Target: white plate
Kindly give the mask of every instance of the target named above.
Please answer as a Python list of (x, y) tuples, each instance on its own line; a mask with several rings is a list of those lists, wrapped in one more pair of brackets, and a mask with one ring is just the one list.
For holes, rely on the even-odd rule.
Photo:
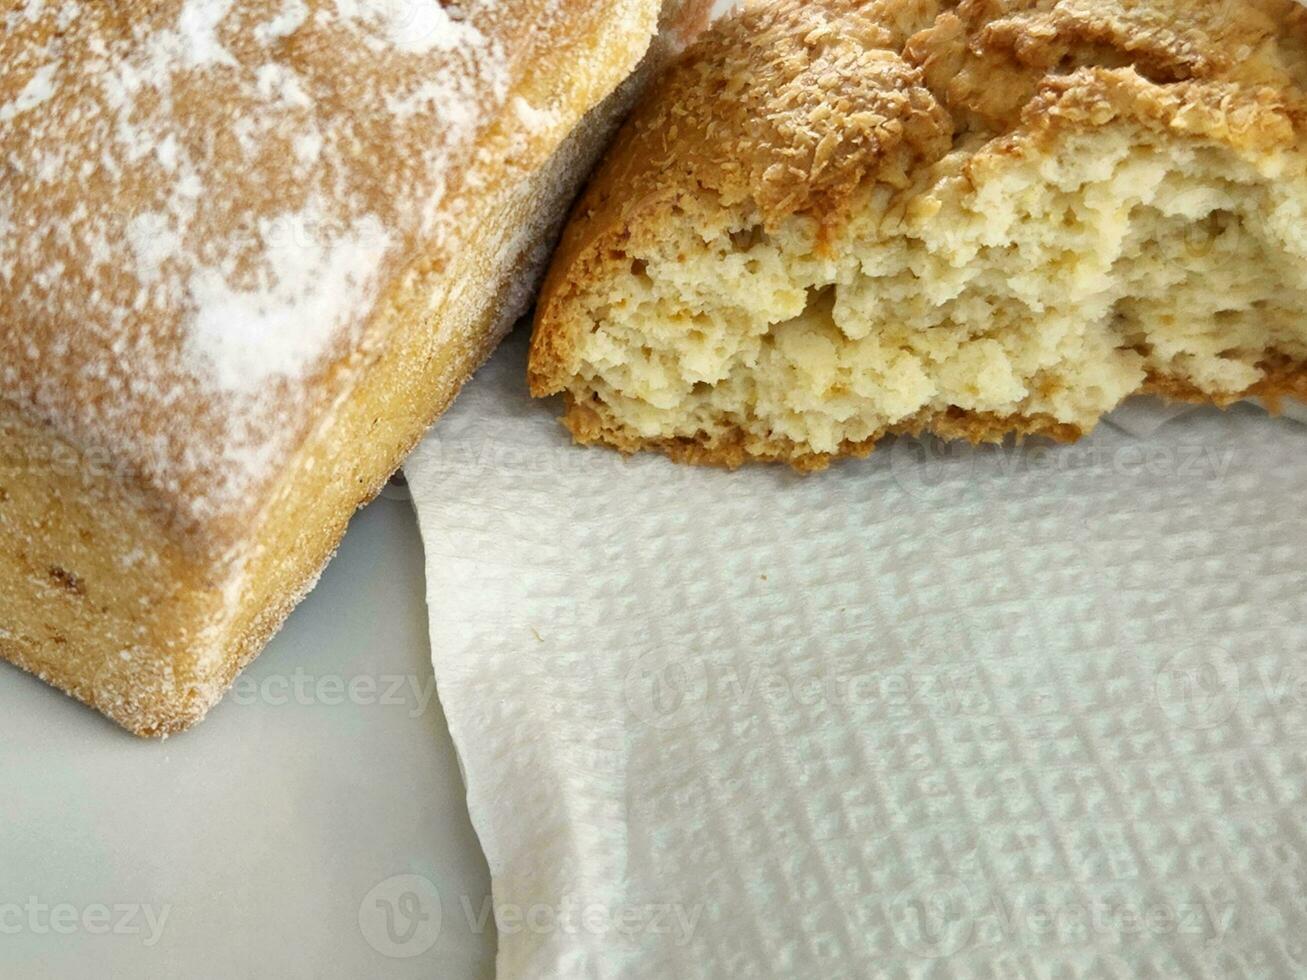
[(493, 975), (494, 927), (475, 925), (490, 888), (485, 863), (469, 822), (458, 764), (433, 687), (423, 589), (422, 549), (409, 503), (385, 496), (359, 516), (321, 584), (208, 720), (190, 732), (162, 743), (139, 741), (15, 669), (0, 667), (0, 977), (434, 977), (457, 980)]

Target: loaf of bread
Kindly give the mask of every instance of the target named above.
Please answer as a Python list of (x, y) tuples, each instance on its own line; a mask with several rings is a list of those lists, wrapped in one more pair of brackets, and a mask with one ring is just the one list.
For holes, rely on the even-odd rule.
[(561, 217), (622, 108), (622, 84), (649, 50), (661, 15), (671, 31), (693, 29), (706, 4), (649, 0), (249, 0), (165, 0), (149, 3), (8, 3), (0, 13), (0, 557), (0, 654), (143, 736), (177, 733), (203, 716), (316, 580), (356, 507), (371, 498), (528, 303)]
[(775, 0), (720, 22), (680, 59), (632, 116), (574, 214), (539, 303), (529, 375), (535, 395), (566, 394), (566, 423), (580, 442), (662, 451), (680, 460), (733, 466), (754, 458), (819, 469), (835, 457), (864, 454), (886, 435), (923, 433), (990, 441), (1028, 433), (1075, 440), (1126, 397), (1141, 392), (1223, 405), (1253, 395), (1271, 401), (1307, 393), (1307, 8), (1285, 0)]

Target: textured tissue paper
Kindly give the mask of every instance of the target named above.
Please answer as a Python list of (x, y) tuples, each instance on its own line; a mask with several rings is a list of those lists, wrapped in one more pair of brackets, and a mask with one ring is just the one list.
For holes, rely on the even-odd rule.
[[(1307, 973), (1307, 427), (1244, 406), (1171, 418), (1142, 402), (1077, 446), (972, 449), (904, 440), (806, 479), (776, 467), (722, 473), (571, 446), (551, 404), (530, 402), (524, 387), (525, 337), (519, 333), (475, 380), (407, 466), (427, 549), (433, 654), (439, 694), (464, 766), (470, 809), (492, 872), (501, 977), (1289, 977)], [(443, 895), (447, 915), (458, 913), (459, 896)]]

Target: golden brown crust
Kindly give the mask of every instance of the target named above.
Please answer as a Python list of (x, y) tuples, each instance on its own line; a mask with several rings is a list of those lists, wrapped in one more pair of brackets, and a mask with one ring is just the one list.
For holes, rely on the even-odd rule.
[[(819, 472), (840, 458), (866, 458), (885, 437), (934, 435), (945, 440), (962, 440), (975, 444), (999, 444), (1012, 437), (1019, 439), (1039, 437), (1066, 444), (1074, 443), (1087, 434), (1077, 426), (1045, 416), (1005, 416), (954, 409), (944, 412), (920, 413), (859, 442), (845, 442), (835, 453), (811, 453), (787, 439), (775, 438), (766, 446), (747, 445), (738, 431), (719, 438), (648, 439), (608, 423), (601, 411), (567, 393), (563, 422), (579, 445), (606, 445), (626, 454), (648, 451), (662, 453), (678, 463), (736, 469), (750, 462), (784, 463), (801, 472)], [(1150, 377), (1140, 393), (1189, 404), (1227, 406), (1256, 397), (1274, 414), (1279, 414), (1286, 399), (1307, 403), (1307, 367), (1284, 359), (1264, 364), (1265, 378), (1244, 391), (1216, 398), (1188, 382), (1162, 377)]]
[[(239, 541), (289, 460), (388, 343), (385, 314), (404, 276), (429, 274), (476, 245), (475, 200), (502, 192), (544, 164), (575, 123), (631, 70), (649, 43), (661, 3), (653, 0), (517, 0), (511, 3), (334, 4), (334, 0), (250, 0), (233, 6), (176, 0), (130, 5), (72, 0), (65, 4), (10, 4), (0, 20), (0, 140), (6, 160), (0, 195), (0, 375), (5, 395), (74, 445), (113, 454), (125, 484), (198, 554), (219, 552)], [(230, 369), (258, 371), (264, 350), (289, 363), (247, 389)]]
[[(368, 319), (365, 341), (344, 345), (330, 369), (302, 381), (272, 415), (289, 430), (286, 456), (272, 460), (266, 479), (228, 507), (194, 507), (213, 498), (202, 481), (215, 474), (194, 463), (206, 445), (204, 417), (225, 412), (225, 402), (182, 384), (178, 407), (161, 412), (146, 369), (139, 392), (115, 392), (111, 378), (130, 372), (134, 341), (167, 368), (176, 349), (163, 322), (177, 310), (152, 311), (122, 329), (121, 364), (79, 349), (101, 335), (74, 322), (79, 305), (93, 303), (92, 267), (72, 269), (78, 283), (64, 283), (69, 307), (51, 320), (15, 274), (0, 263), (0, 373), (13, 382), (0, 401), (0, 656), (82, 700), (138, 735), (166, 735), (185, 729), (203, 716), (304, 595), (334, 550), (354, 509), (371, 498), (523, 309), (566, 203), (626, 103), (622, 94), (577, 121), (625, 78), (650, 41), (659, 7), (673, 31), (692, 32), (703, 17), (704, 0), (632, 0), (615, 5), (584, 0), (523, 0), (513, 16), (479, 24), (513, 55), (506, 91), (492, 93), (508, 109), (489, 114), (466, 150), (477, 162), (449, 169), (442, 206), (463, 220), (454, 243), (417, 242), (396, 260), (409, 271), (390, 282)], [(332, 23), (325, 14), (288, 42), (284, 57), (320, 82), (341, 82), (323, 127), (349, 108), (349, 86), (399, 84), (384, 58), (358, 72), (313, 41)], [(226, 183), (222, 207), (244, 207), (256, 222), (264, 192), (287, 190), (271, 158)], [(379, 193), (388, 178), (403, 179), (410, 159), (382, 142), (360, 146), (356, 166), (378, 170), (365, 184)], [(0, 36), (0, 54), (36, 49), (50, 39), (49, 25), (39, 21)], [(100, 4), (65, 42), (67, 52), (95, 37), (115, 8)], [(41, 392), (87, 408), (90, 420), (55, 419), (40, 410)], [(57, 193), (47, 205), (32, 196), (18, 215), (27, 225), (58, 224)], [(29, 64), (0, 81), (0, 133), (5, 133), (7, 85), (27, 86)], [(137, 456), (144, 448), (160, 452), (162, 482), (147, 477)], [(526, 104), (550, 108), (543, 125), (525, 126)], [(419, 130), (403, 151), (420, 154), (435, 137)], [(258, 0), (237, 13), (255, 19), (277, 7)], [(168, 0), (141, 22), (176, 14), (178, 3)], [(115, 426), (138, 424), (133, 439), (114, 439)], [(91, 206), (98, 190), (92, 186), (69, 206)], [(396, 200), (363, 200), (368, 207), (400, 208)], [(25, 137), (15, 154), (43, 141)], [(0, 244), (8, 230), (0, 207)], [(218, 39), (245, 52), (226, 32)]]
[[(1037, 155), (1063, 136), (1123, 120), (1176, 136), (1223, 145), (1253, 161), (1307, 149), (1307, 11), (1290, 0), (1234, 0), (1220, 4), (1182, 0), (778, 0), (752, 8), (708, 32), (644, 99), (575, 210), (538, 304), (529, 371), (532, 394), (545, 396), (568, 390), (578, 369), (578, 323), (566, 317), (575, 296), (612, 277), (672, 219), (712, 228), (743, 219), (773, 225), (790, 216), (813, 218), (833, 237), (860, 195), (874, 181), (901, 189), (906, 203), (938, 181), (972, 182), (1024, 155)], [(605, 441), (627, 452), (649, 447), (688, 461), (737, 465), (747, 452), (727, 438), (704, 444), (646, 442), (597, 421), (599, 412), (572, 399), (566, 423), (582, 441)], [(945, 412), (905, 426), (977, 440), (1015, 432), (1073, 436), (1068, 427), (1026, 419), (969, 418)], [(746, 455), (812, 467), (811, 454), (779, 441), (774, 447), (751, 447)], [(862, 453), (868, 443), (844, 446), (838, 455)]]
[(1274, 414), (1279, 414), (1285, 399), (1307, 403), (1307, 366), (1284, 357), (1278, 357), (1261, 364), (1263, 378), (1254, 385), (1241, 392), (1217, 396), (1202, 391), (1190, 382), (1178, 379), (1155, 376), (1148, 379), (1142, 393), (1153, 395), (1172, 401), (1200, 405), (1216, 405), (1223, 408), (1247, 399), (1258, 399)]
[(945, 439), (965, 440), (974, 444), (1001, 443), (1008, 438), (1044, 437), (1062, 443), (1076, 442), (1084, 433), (1076, 426), (1045, 416), (1004, 416), (953, 409), (947, 412), (921, 413), (880, 431), (866, 440), (844, 442), (835, 453), (814, 453), (785, 438), (774, 436), (764, 444), (746, 443), (739, 430), (713, 437), (701, 433), (698, 438), (648, 439), (609, 423), (603, 413), (569, 394), (565, 396), (566, 410), (562, 421), (579, 445), (607, 445), (626, 454), (655, 450), (679, 463), (735, 469), (749, 462), (784, 463), (801, 472), (821, 471), (840, 458), (860, 458), (868, 456), (884, 438), (897, 435), (919, 436), (928, 432)]
[(1185, 0), (988, 0), (959, 3), (906, 45), (905, 58), (923, 69), (926, 84), (944, 100), (961, 126), (996, 133), (1011, 131), (1045, 85), (1082, 68), (1129, 68), (1143, 80), (1161, 85), (1185, 81), (1222, 81), (1247, 89), (1307, 84), (1307, 64), (1299, 47), (1307, 18), (1290, 0), (1237, 0), (1233, 4)]

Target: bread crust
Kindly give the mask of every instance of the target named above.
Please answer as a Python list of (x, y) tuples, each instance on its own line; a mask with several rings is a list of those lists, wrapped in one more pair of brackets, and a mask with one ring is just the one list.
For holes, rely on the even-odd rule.
[[(286, 22), (282, 0), (244, 2), (205, 29), (195, 0), (131, 5), (76, 1), (66, 6), (23, 4), (0, 32), (0, 140), (9, 169), (0, 185), (0, 366), (5, 396), (75, 446), (111, 453), (125, 485), (195, 554), (212, 556), (239, 542), (291, 458), (383, 353), (404, 278), (437, 271), (480, 242), (473, 226), (479, 205), (543, 166), (574, 126), (632, 70), (653, 37), (660, 5), (656, 0), (516, 0), (514, 4), (469, 3), (466, 21), (453, 20), (432, 0), (353, 20), (341, 10), (381, 11), (386, 5), (307, 0), (302, 17)], [(292, 374), (273, 372), (253, 391), (223, 373), (253, 367), (262, 351), (294, 361)], [(281, 298), (293, 296), (295, 276), (311, 277), (323, 296), (303, 295), (301, 309), (342, 324), (315, 334)], [(303, 333), (303, 351), (286, 351), (262, 336), (242, 336), (243, 319), (271, 332)], [(340, 290), (344, 280), (367, 269), (369, 282)], [(231, 342), (214, 351), (216, 334), (226, 329)]]
[[(279, 0), (243, 3), (214, 31), (186, 19), (187, 0), (167, 0), (131, 14), (118, 6), (86, 3), (70, 24), (52, 6), (30, 5), (0, 16), (0, 146), (0, 376), (0, 656), (96, 708), (137, 735), (173, 735), (202, 718), (315, 582), (355, 509), (373, 496), (526, 307), (570, 198), (635, 93), (626, 81), (662, 25), (660, 51), (695, 32), (706, 15), (706, 0), (519, 0), (512, 4), (463, 4), (472, 20), (450, 27), (444, 5), (400, 5), (454, 31), (453, 39), (417, 33), (410, 22), (380, 23), (397, 37), (347, 33), (332, 4), (307, 0), (303, 21), (288, 29)], [(118, 243), (122, 262), (99, 261), (93, 241), (130, 238), (130, 223), (185, 182), (164, 164), (188, 154), (215, 196), (199, 204), (190, 237), (157, 258), (161, 277), (216, 257), (234, 257), (233, 281), (259, 273), (279, 244), (271, 235), (249, 233), (316, 190), (337, 210), (303, 232), (312, 239), (338, 239), (371, 214), (387, 232), (376, 297), (359, 308), (316, 306), (343, 320), (306, 372), (279, 376), (251, 400), (216, 385), (188, 359), (188, 306), (136, 299), (152, 242)], [(289, 165), (287, 139), (305, 119), (294, 86), (312, 93), (325, 145), (304, 171)], [(107, 119), (113, 140), (147, 122), (152, 126), (134, 174), (95, 140)], [(177, 70), (151, 82), (175, 100), (171, 108), (154, 102), (149, 85), (113, 78), (147, 55)], [(243, 109), (271, 123), (253, 158), (239, 147)], [(433, 224), (405, 210), (432, 205)], [(352, 5), (390, 17), (394, 5)], [(36, 165), (57, 155), (63, 164), (46, 174)], [(478, 67), (483, 56), (496, 61), (493, 78)], [(239, 333), (241, 309), (222, 323)]]
[[(797, 215), (818, 224), (817, 248), (836, 239), (871, 184), (900, 187), (901, 209), (912, 209), (942, 182), (975, 183), (1021, 159), (1037, 157), (1066, 136), (1124, 121), (1179, 138), (1217, 144), (1261, 165), (1278, 155), (1307, 153), (1307, 10), (1289, 0), (1238, 0), (1225, 4), (1165, 0), (775, 0), (716, 26), (647, 94), (575, 210), (538, 304), (529, 370), (530, 389), (538, 398), (568, 391), (565, 423), (580, 443), (607, 443), (627, 453), (650, 448), (686, 462), (735, 466), (751, 458), (817, 469), (836, 457), (865, 455), (885, 435), (926, 431), (974, 441), (997, 441), (1014, 434), (1072, 440), (1083, 433), (1050, 419), (1006, 417), (951, 411), (915, 417), (829, 454), (814, 454), (779, 438), (742, 448), (741, 432), (674, 440), (644, 439), (569, 390), (579, 366), (579, 318), (568, 318), (575, 298), (621, 272), (628, 255), (651, 245), (669, 220), (711, 227), (731, 212), (754, 214), (768, 230)], [(1278, 360), (1260, 383), (1227, 399), (1301, 397), (1307, 367)], [(1183, 400), (1212, 401), (1173, 379), (1153, 377), (1146, 391)]]

